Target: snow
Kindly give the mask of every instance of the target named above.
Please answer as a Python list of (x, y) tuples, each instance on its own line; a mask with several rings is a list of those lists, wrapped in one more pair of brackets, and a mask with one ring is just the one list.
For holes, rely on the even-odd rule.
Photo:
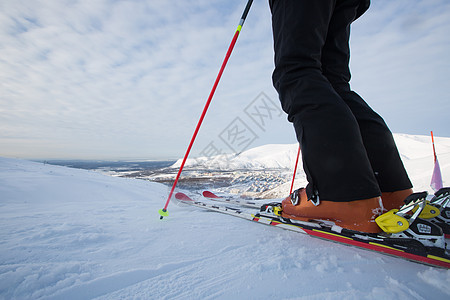
[[(94, 172), (0, 157), (0, 299), (261, 299), (448, 299), (450, 295), (450, 271), (422, 265), (364, 250), (341, 245), (278, 229), (172, 202), (169, 207), (169, 216), (161, 221), (157, 212), (165, 203), (169, 191), (166, 186), (148, 181), (108, 176)], [(396, 135), (396, 140), (405, 163), (417, 190), (428, 189), (433, 167), (432, 152), (429, 138), (418, 136)], [(279, 152), (286, 148), (296, 155), (296, 146), (269, 145), (265, 147), (249, 150), (246, 154), (246, 163), (262, 161), (274, 166), (292, 168)], [(450, 138), (436, 138), (436, 146), (444, 180), (450, 178)], [(248, 167), (243, 161), (235, 164)]]

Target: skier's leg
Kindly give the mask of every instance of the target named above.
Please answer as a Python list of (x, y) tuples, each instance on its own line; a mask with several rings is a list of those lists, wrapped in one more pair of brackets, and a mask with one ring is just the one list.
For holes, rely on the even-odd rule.
[[(338, 1), (282, 0), (273, 0), (272, 10), (275, 56), (275, 70), (273, 76), (274, 85), (279, 94), (283, 109), (288, 113), (288, 118), (294, 125), (302, 150), (303, 165), (309, 183), (307, 187), (308, 199), (317, 195), (324, 201), (352, 201), (377, 197), (381, 194), (361, 137), (357, 121), (349, 108), (322, 73), (322, 52), (335, 6), (340, 2), (354, 4), (357, 0)], [(348, 23), (352, 22), (354, 17), (348, 19)]]
[[(323, 48), (322, 59), (322, 67), (323, 73), (332, 85), (335, 90), (350, 108), (358, 123), (365, 148), (375, 175), (382, 193), (383, 202), (386, 209), (398, 208), (403, 204), (403, 200), (412, 192), (412, 186), (402, 162), (391, 132), (382, 118), (370, 108), (364, 100), (356, 93), (351, 90), (349, 85), (350, 77), (349, 63), (350, 55), (349, 44), (350, 24), (348, 24), (349, 8), (338, 2), (333, 15), (330, 21), (329, 29), (326, 41)], [(356, 15), (356, 9), (353, 13)]]

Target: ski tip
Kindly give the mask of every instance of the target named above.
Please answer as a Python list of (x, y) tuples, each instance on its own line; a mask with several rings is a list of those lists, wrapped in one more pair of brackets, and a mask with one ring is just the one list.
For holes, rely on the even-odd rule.
[(223, 198), (221, 197), (220, 197), (209, 191), (205, 191), (202, 193), (204, 197), (209, 198)]
[(179, 192), (175, 194), (175, 198), (182, 201), (193, 201), (190, 197), (183, 193)]

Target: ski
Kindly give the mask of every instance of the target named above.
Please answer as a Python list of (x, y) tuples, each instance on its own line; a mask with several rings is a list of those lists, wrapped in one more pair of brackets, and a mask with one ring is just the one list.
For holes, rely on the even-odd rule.
[(269, 212), (271, 210), (250, 212), (238, 207), (218, 205), (192, 199), (188, 195), (179, 192), (174, 197), (180, 201), (189, 205), (212, 211), (230, 215), (251, 221), (276, 227), (308, 235), (312, 237), (323, 239), (341, 244), (357, 247), (400, 258), (419, 263), (442, 268), (450, 268), (450, 256), (443, 249), (431, 247), (427, 247), (417, 240), (412, 238), (397, 238), (387, 237), (380, 234), (371, 234), (349, 230), (333, 225), (326, 221), (306, 222), (283, 218)]
[(219, 202), (237, 205), (251, 208), (255, 208), (259, 209), (261, 206), (261, 204), (259, 204), (255, 201), (242, 199), (233, 197), (224, 197), (218, 196), (215, 194), (209, 191), (203, 191), (202, 195), (207, 199)]
[[(442, 188), (433, 195), (427, 195), (427, 203), (434, 206), (427, 206), (426, 213), (429, 214), (428, 218), (431, 217), (431, 222), (439, 226), (443, 231), (445, 239), (447, 239), (450, 244), (450, 188)], [(203, 191), (202, 195), (209, 200), (225, 203), (233, 205), (237, 205), (243, 207), (260, 209), (262, 204), (261, 201), (265, 200), (267, 199), (255, 200), (248, 200), (242, 199), (237, 196), (230, 196), (222, 197), (224, 196), (219, 196), (210, 191), (205, 190), (207, 191)], [(437, 216), (429, 213), (434, 210), (440, 212)]]

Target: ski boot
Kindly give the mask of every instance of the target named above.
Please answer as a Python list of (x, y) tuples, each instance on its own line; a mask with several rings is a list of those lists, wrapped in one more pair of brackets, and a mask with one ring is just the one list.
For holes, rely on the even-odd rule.
[(431, 221), (421, 218), (420, 216), (432, 219), (439, 215), (439, 210), (435, 207), (427, 203), (427, 192), (423, 192), (421, 193), (415, 193), (409, 196), (405, 200), (405, 205), (399, 209), (394, 209), (376, 218), (375, 220), (379, 227), (384, 231), (384, 235), (391, 239), (413, 239), (418, 241), (433, 252), (438, 253), (444, 253), (446, 245), (442, 228)]

